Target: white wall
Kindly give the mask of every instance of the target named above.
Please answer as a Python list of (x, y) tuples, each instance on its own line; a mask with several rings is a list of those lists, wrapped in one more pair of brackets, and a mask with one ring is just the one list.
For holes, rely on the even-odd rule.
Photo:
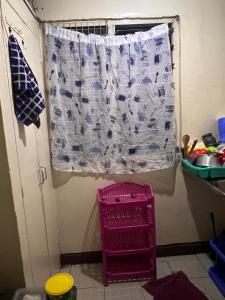
[(1, 106), (0, 104), (0, 179), (0, 198), (1, 202), (0, 217), (0, 240), (1, 244), (0, 249), (0, 272), (1, 276), (0, 285), (0, 293), (5, 291), (19, 288), (25, 286), (23, 271), (23, 266), (20, 248), (19, 234), (18, 233), (16, 217), (11, 190), (11, 185), (9, 171), (8, 160), (6, 150), (5, 139), (3, 129)]
[[(224, 33), (225, 23), (225, 0), (219, 0), (156, 0), (128, 0), (124, 1), (118, 0), (79, 0), (40, 0), (36, 1), (39, 16), (43, 19), (50, 20), (85, 18), (156, 17), (180, 15), (180, 39), (181, 51), (180, 56), (181, 114), (182, 125), (181, 123), (182, 134), (188, 133), (193, 137), (199, 137), (204, 133), (211, 131), (216, 134), (216, 120), (218, 116), (225, 115), (225, 101), (224, 97), (225, 75), (225, 37)], [(152, 184), (156, 194), (156, 205), (157, 239), (158, 244), (164, 244), (205, 240), (211, 237), (211, 230), (209, 218), (209, 212), (214, 209), (220, 230), (224, 225), (223, 216), (225, 209), (223, 200), (214, 194), (204, 185), (183, 175), (179, 167), (176, 172), (172, 170), (161, 171), (140, 175), (113, 177), (96, 177), (83, 174), (79, 175), (66, 174), (55, 172), (55, 184), (57, 191), (60, 222), (61, 251), (65, 253), (87, 251), (99, 249), (96, 199), (96, 188), (110, 183), (114, 180), (128, 180), (145, 183)]]

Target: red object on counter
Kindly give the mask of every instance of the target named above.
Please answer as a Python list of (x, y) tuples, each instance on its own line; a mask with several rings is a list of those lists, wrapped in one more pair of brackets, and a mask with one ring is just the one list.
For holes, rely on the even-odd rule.
[(223, 165), (225, 162), (225, 148), (223, 151), (222, 162)]
[(198, 158), (196, 157), (200, 156), (204, 154), (208, 154), (210, 152), (208, 150), (204, 149), (200, 149), (198, 150), (194, 150), (191, 155), (193, 158)]
[(216, 156), (220, 164), (223, 165), (225, 162), (225, 150), (224, 148), (223, 153), (216, 153)]

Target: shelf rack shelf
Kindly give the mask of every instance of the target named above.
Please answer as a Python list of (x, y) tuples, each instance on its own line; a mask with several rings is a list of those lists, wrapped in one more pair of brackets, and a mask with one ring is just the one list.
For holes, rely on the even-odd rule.
[(146, 185), (140, 185), (128, 182), (122, 183), (114, 184), (98, 190), (98, 195), (100, 215), (101, 235), (103, 254), (103, 269), (104, 285), (107, 286), (110, 282), (120, 280), (143, 279), (156, 279), (156, 253), (155, 224), (154, 201), (154, 197), (152, 189)]

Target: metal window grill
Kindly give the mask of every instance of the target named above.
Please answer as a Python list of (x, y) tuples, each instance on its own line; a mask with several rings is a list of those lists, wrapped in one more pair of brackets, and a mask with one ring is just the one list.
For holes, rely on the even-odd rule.
[(97, 25), (95, 26), (93, 25), (89, 26), (84, 25), (86, 26), (68, 26), (63, 27), (65, 28), (76, 31), (86, 34), (91, 34), (91, 33), (99, 35), (103, 35), (103, 36), (108, 34), (108, 26)]
[[(149, 23), (139, 24), (133, 23), (135, 24), (129, 24), (115, 25), (113, 30), (115, 35), (119, 35), (134, 34), (135, 32), (146, 31), (147, 31), (154, 27), (163, 24), (161, 23)], [(78, 24), (74, 23), (71, 25), (62, 26), (65, 28), (83, 33), (88, 35), (92, 33), (95, 34), (100, 35), (104, 35), (102, 36), (108, 35), (109, 31), (109, 26), (107, 25), (102, 25), (98, 24), (94, 25), (90, 25), (87, 21), (86, 24), (76, 25)], [(169, 29), (169, 38), (170, 42), (171, 52), (172, 53), (174, 49), (173, 42), (173, 31), (174, 33), (173, 23), (168, 23)], [(172, 54), (172, 67), (174, 70), (173, 56)]]

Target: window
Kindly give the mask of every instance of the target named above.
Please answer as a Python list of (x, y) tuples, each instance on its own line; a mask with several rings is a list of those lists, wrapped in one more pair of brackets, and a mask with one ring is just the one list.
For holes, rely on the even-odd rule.
[[(161, 23), (152, 23), (148, 24), (133, 24), (119, 25), (115, 25), (115, 35), (121, 35), (130, 34), (134, 34), (135, 32), (146, 31), (147, 31), (154, 27), (163, 24)], [(171, 54), (174, 48), (174, 47), (172, 43), (172, 35), (174, 30), (172, 26), (172, 23), (168, 23), (169, 31), (169, 38), (170, 40)], [(172, 67), (174, 68), (173, 58), (173, 54), (172, 57)]]
[[(90, 25), (88, 21), (81, 24), (80, 23), (71, 26), (69, 25), (63, 27), (66, 28), (86, 34), (94, 33), (95, 34), (102, 35), (106, 35), (110, 32), (116, 35), (134, 34), (136, 32), (143, 31), (147, 31), (154, 27), (159, 25), (163, 23), (145, 23), (141, 24), (137, 23), (123, 24), (122, 25), (118, 24), (112, 25), (101, 25), (101, 23), (97, 23), (96, 25)], [(173, 51), (174, 47), (172, 41), (172, 37), (174, 31), (173, 24), (174, 23), (168, 23), (169, 29), (169, 36), (171, 48), (171, 52)], [(172, 56), (172, 65), (174, 69), (173, 56), (172, 54)]]
[(145, 31), (149, 30), (154, 27), (163, 23), (167, 23), (169, 27), (169, 37), (171, 46), (173, 74), (175, 90), (176, 117), (177, 121), (177, 136), (178, 146), (181, 142), (181, 116), (180, 83), (180, 42), (179, 23), (179, 19), (178, 15), (173, 17), (153, 18), (146, 18), (140, 19), (136, 18), (114, 19), (88, 20), (76, 20), (64, 23), (55, 24), (63, 27), (81, 32), (85, 34), (93, 33), (103, 35), (117, 35), (130, 34), (134, 33), (138, 31)]

